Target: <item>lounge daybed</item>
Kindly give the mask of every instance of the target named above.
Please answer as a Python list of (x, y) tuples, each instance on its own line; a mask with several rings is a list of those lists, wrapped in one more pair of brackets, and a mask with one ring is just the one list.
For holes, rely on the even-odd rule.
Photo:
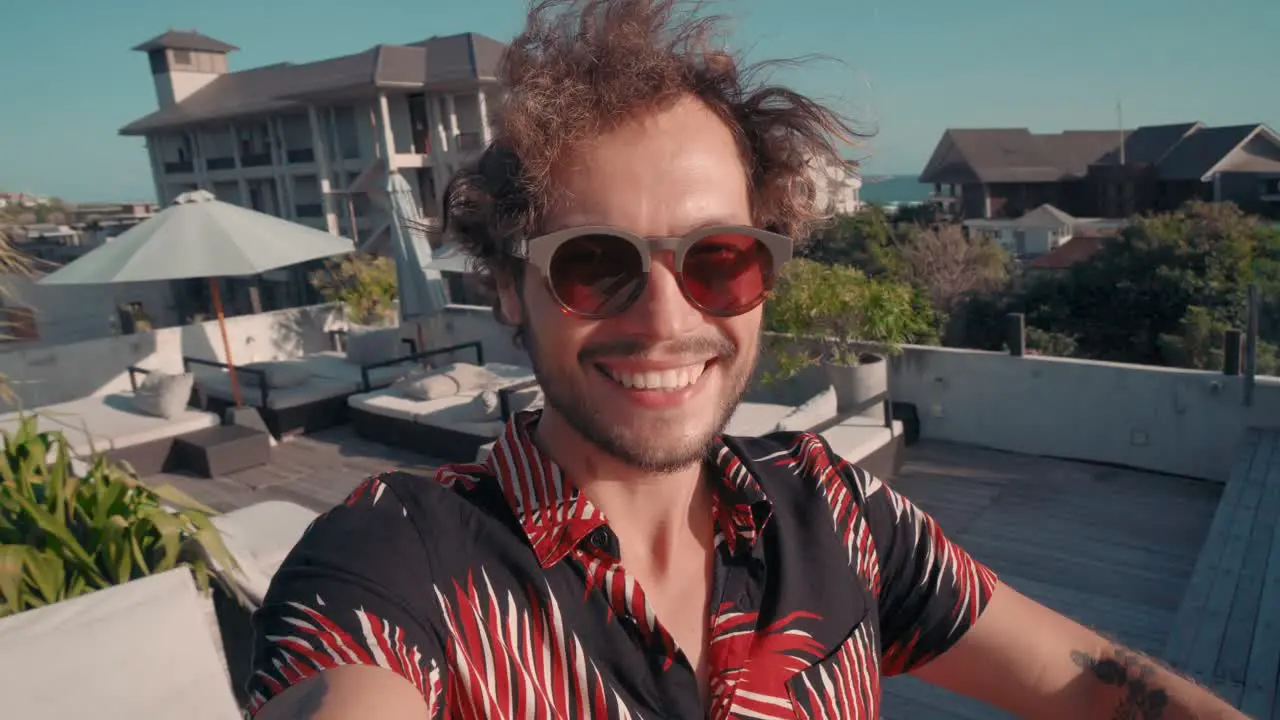
[[(347, 420), (346, 398), (360, 389), (359, 383), (316, 376), (302, 359), (252, 363), (235, 367), (242, 404), (257, 408), (271, 434), (278, 439), (291, 434), (312, 432), (341, 424)], [(197, 405), (205, 409), (222, 415), (235, 404), (228, 364), (196, 358), (183, 357), (184, 368), (207, 368), (196, 374)]]
[(837, 399), (834, 388), (830, 387), (799, 406), (767, 403), (742, 403), (731, 418), (725, 432), (730, 435), (757, 436), (783, 431), (820, 433), (836, 453), (846, 460), (856, 464), (882, 479), (891, 479), (900, 470), (904, 457), (903, 422), (895, 420), (887, 421), (891, 416), (890, 404), (886, 399), (884, 419), (859, 415), (840, 416), (837, 410)]
[[(530, 368), (495, 363), (485, 364), (479, 343), (473, 343), (477, 356), (478, 364), (457, 363), (410, 376), (384, 389), (353, 395), (349, 400), (354, 430), (361, 436), (384, 443), (415, 450), (441, 460), (470, 462), (477, 457), (477, 452), (500, 435), (507, 419), (513, 412), (541, 405), (541, 394)], [(457, 346), (418, 354), (439, 354), (457, 351)]]
[[(479, 343), (468, 343), (423, 353), (398, 354), (396, 349), (407, 344), (411, 350), (417, 349), (413, 341), (399, 338), (399, 328), (380, 328), (351, 338), (346, 351), (328, 351), (290, 359), (249, 363), (235, 368), (240, 386), (242, 404), (258, 408), (271, 434), (278, 439), (293, 434), (314, 432), (349, 421), (348, 396), (388, 386), (420, 368), (424, 360), (471, 347)], [(215, 412), (224, 413), (235, 404), (228, 364), (216, 361), (183, 357), (184, 366), (196, 368), (197, 405)]]
[(416, 357), (419, 349), (413, 339), (401, 337), (402, 327), (366, 328), (353, 327), (337, 334), (345, 339), (342, 349), (309, 354), (299, 358), (315, 376), (358, 384), (363, 392), (388, 386), (421, 364), (404, 358)]
[[(192, 377), (154, 373), (154, 378), (139, 385), (138, 375), (149, 375), (153, 372), (133, 366), (128, 369), (133, 392), (93, 396), (18, 412), (0, 414), (0, 428), (11, 433), (17, 430), (23, 416), (38, 415), (38, 428), (60, 431), (70, 442), (72, 454), (86, 461), (95, 453), (105, 453), (111, 460), (128, 462), (139, 476), (144, 477), (170, 469), (174, 439), (179, 436), (220, 424), (219, 416), (187, 407), (191, 393)], [(161, 392), (169, 397), (160, 398)], [(165, 405), (162, 410), (157, 403)]]

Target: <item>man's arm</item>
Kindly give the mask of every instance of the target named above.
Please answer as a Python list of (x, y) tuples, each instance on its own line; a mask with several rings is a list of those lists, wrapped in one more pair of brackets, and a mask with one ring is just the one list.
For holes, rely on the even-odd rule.
[(1078, 719), (1189, 720), (1245, 719), (1244, 715), (1207, 691), (1148, 658), (1111, 641), (1016, 592), (1007, 585), (999, 584), (981, 617), (948, 651), (910, 673), (928, 682), (1005, 709), (1022, 717)]
[(441, 713), (443, 651), (428, 596), (431, 585), (431, 564), (415, 523), (417, 506), (406, 506), (396, 492), (406, 478), (393, 474), (369, 479), (340, 504), (315, 521), (274, 576), (261, 608), (254, 614), (255, 648), (252, 674), (248, 683), (248, 715), (256, 720), (334, 720), (366, 717), (393, 720), (425, 720)]
[(377, 718), (389, 720), (429, 720), (430, 712), (420, 693), (409, 683), (399, 676), (376, 667), (351, 665), (330, 669), (291, 687), (267, 703), (256, 716), (255, 720), (347, 720), (351, 718)]

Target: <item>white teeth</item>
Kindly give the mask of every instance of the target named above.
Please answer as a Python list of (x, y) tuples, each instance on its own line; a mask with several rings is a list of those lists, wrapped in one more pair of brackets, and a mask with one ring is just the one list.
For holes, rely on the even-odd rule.
[(604, 368), (606, 374), (623, 386), (632, 389), (639, 389), (669, 391), (677, 390), (690, 386), (698, 380), (706, 367), (706, 363), (658, 371), (634, 373)]

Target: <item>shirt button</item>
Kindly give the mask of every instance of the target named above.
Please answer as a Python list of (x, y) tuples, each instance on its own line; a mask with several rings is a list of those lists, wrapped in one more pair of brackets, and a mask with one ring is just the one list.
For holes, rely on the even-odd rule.
[(589, 543), (598, 549), (604, 550), (608, 549), (610, 542), (609, 531), (603, 525), (592, 531), (589, 537)]

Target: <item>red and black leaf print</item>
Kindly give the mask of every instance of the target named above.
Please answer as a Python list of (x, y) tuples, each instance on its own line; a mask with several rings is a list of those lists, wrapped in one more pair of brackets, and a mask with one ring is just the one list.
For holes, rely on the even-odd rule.
[(259, 661), (254, 680), (263, 687), (250, 695), (249, 711), (254, 714), (269, 697), (321, 671), (344, 665), (372, 665), (393, 671), (412, 683), (429, 703), (435, 703), (440, 689), (439, 667), (434, 659), (427, 659), (416, 645), (408, 644), (403, 629), (361, 609), (351, 611), (363, 633), (357, 638), (320, 612), (303, 604), (293, 602), (288, 604), (294, 612), (280, 615), (283, 625), (293, 630), (290, 634), (265, 636), (271, 647), (265, 663)]
[(874, 720), (878, 718), (881, 694), (880, 687), (879, 654), (875, 639), (861, 624), (849, 639), (840, 646), (833, 655), (814, 667), (805, 670), (789, 682), (795, 706), (793, 717), (809, 720)]
[(704, 651), (709, 697), (699, 694), (697, 676), (630, 572), (609, 520), (531, 438), (540, 414), (525, 412), (513, 418), (484, 464), (450, 465), (437, 470), (434, 482), (395, 472), (371, 478), (313, 524), (278, 573), (255, 622), (258, 632), (249, 714), (294, 683), (340, 665), (369, 664), (397, 673), (419, 689), (432, 718), (611, 719), (654, 717), (867, 719), (877, 717), (882, 674), (905, 672), (946, 650), (978, 619), (995, 587), (995, 576), (946, 538), (933, 519), (875, 478), (834, 455), (818, 435), (780, 433), (763, 438), (720, 438), (709, 451), (717, 540), (713, 548), (708, 646)]
[(586, 718), (630, 718), (634, 716), (614, 689), (607, 687), (593, 661), (587, 657), (577, 636), (567, 629), (553, 593), (545, 601), (529, 591), (519, 603), (513, 593), (495, 591), (483, 569), (479, 588), (470, 576), (465, 585), (454, 583), (450, 594), (435, 590), (443, 612), (448, 636), (447, 658), (450, 671), (446, 686), (448, 717), (485, 719), (538, 720), (567, 717)]

